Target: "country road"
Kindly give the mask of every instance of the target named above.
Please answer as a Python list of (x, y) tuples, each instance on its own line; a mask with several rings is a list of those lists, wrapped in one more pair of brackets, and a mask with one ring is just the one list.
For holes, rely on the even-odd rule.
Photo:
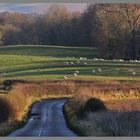
[(26, 125), (22, 128), (13, 132), (9, 135), (10, 137), (17, 136), (43, 136), (68, 136), (77, 136), (70, 130), (69, 130), (66, 124), (65, 119), (63, 113), (63, 106), (65, 102), (67, 99), (62, 98), (60, 99), (53, 99), (43, 100), (34, 104), (31, 111), (31, 115)]

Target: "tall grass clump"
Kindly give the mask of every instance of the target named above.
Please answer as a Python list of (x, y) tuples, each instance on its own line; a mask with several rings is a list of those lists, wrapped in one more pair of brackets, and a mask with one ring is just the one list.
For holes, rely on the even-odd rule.
[(0, 97), (0, 123), (8, 121), (10, 117), (13, 118), (14, 117), (14, 113), (12, 112), (15, 112), (14, 108), (12, 107), (9, 101), (5, 98)]
[(140, 112), (135, 111), (129, 112), (117, 112), (105, 111), (107, 112), (89, 113), (87, 117), (82, 120), (75, 120), (75, 126), (76, 124), (78, 128), (84, 129), (84, 135), (91, 136), (140, 136), (140, 119), (139, 121), (140, 116)]
[(104, 102), (99, 99), (95, 98), (92, 98), (88, 99), (85, 105), (85, 110), (89, 112), (94, 112), (106, 110), (106, 106), (105, 106)]

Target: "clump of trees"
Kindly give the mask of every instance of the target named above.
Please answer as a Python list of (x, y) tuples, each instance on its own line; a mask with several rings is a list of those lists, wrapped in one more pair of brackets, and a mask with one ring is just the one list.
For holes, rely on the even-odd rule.
[(0, 45), (23, 44), (46, 44), (59, 45), (80, 46), (87, 47), (87, 46), (99, 48), (102, 57), (109, 59), (114, 59), (112, 58), (121, 59), (127, 59), (125, 60), (134, 59), (140, 59), (140, 4), (99, 4), (89, 5), (86, 10), (82, 13), (78, 12), (74, 12), (72, 13), (67, 10), (65, 6), (55, 4), (51, 6), (46, 14), (39, 15), (37, 14), (9, 13), (9, 12), (0, 13)]

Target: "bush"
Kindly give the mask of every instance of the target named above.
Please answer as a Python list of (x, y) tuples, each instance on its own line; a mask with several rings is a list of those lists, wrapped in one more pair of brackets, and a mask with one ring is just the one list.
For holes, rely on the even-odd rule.
[(77, 113), (77, 118), (80, 119), (82, 119), (86, 117), (86, 112), (84, 106), (80, 106), (80, 107), (77, 112), (76, 115)]
[(11, 105), (10, 104), (7, 99), (3, 98), (0, 98), (0, 123), (3, 122), (8, 121), (10, 116), (12, 115), (13, 109)]
[(91, 112), (95, 112), (103, 110), (106, 110), (106, 105), (105, 107), (104, 102), (99, 99), (95, 98), (91, 98), (88, 100), (87, 101), (85, 105), (85, 111)]

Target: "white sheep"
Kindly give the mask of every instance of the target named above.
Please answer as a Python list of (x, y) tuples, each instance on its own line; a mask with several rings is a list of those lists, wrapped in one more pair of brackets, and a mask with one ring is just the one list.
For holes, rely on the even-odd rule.
[(98, 58), (94, 58), (93, 60), (100, 60)]
[(70, 62), (71, 65), (74, 65), (74, 62)]
[(116, 67), (116, 71), (119, 71), (121, 69), (117, 68)]
[(97, 69), (99, 70), (97, 71), (102, 72), (102, 69), (100, 68)]
[(69, 62), (64, 62), (65, 65), (69, 65)]
[(124, 62), (124, 60), (120, 59), (117, 61)]
[(87, 62), (84, 62), (85, 65), (87, 65)]
[(135, 71), (132, 69), (128, 69), (130, 70), (128, 71), (133, 73)]
[(66, 76), (64, 76), (64, 79), (68, 79), (68, 77)]
[(132, 75), (136, 75), (136, 72), (132, 72)]
[(79, 71), (75, 71), (76, 74), (79, 74)]
[(80, 61), (78, 59), (77, 63), (80, 64)]
[(92, 70), (92, 73), (96, 73), (96, 70)]

